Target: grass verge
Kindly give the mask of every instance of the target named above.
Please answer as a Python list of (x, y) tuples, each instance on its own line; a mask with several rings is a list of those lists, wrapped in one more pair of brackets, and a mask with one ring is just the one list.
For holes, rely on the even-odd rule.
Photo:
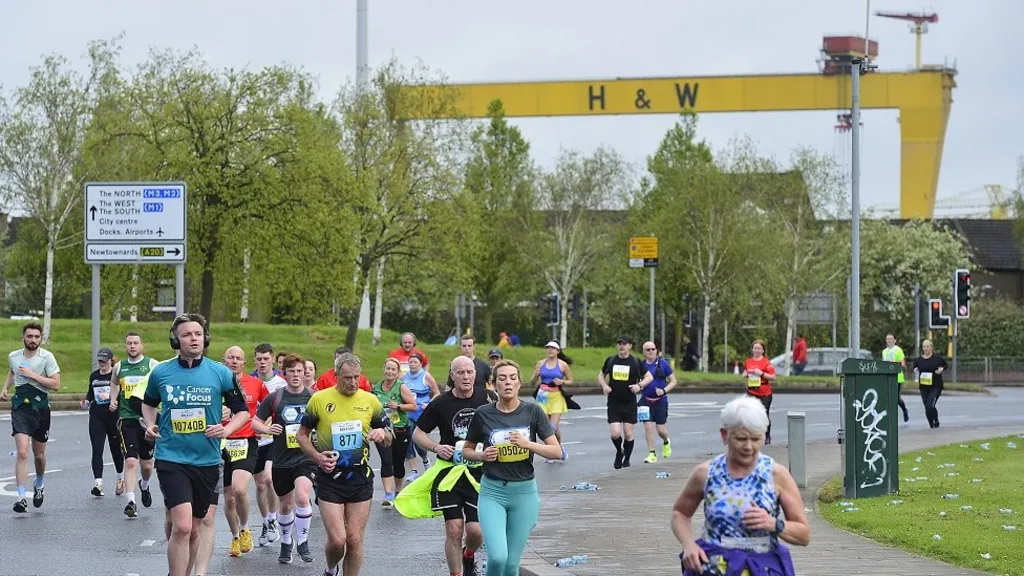
[[(321, 373), (331, 365), (334, 350), (344, 343), (346, 331), (344, 327), (221, 323), (215, 323), (211, 328), (210, 356), (218, 360), (228, 346), (239, 345), (246, 351), (249, 369), (253, 370), (252, 351), (258, 343), (271, 342), (278, 351), (295, 352), (316, 362)], [(62, 393), (84, 393), (91, 370), (91, 321), (55, 319), (52, 326), (50, 343), (45, 347), (54, 353), (62, 370)], [(146, 345), (146, 353), (162, 361), (171, 355), (167, 339), (168, 322), (119, 323), (104, 322), (101, 327), (101, 345), (110, 347), (118, 358), (123, 357), (123, 336), (130, 331), (138, 332)], [(373, 347), (371, 330), (363, 330), (357, 336), (355, 351), (363, 359), (367, 376), (372, 379), (381, 377), (381, 366), (388, 353), (398, 346), (400, 333), (383, 330), (379, 346)], [(606, 357), (617, 352), (613, 346), (606, 347), (566, 350), (574, 362), (572, 369), (574, 380), (581, 384), (594, 383)], [(676, 371), (681, 386), (712, 386), (733, 384), (737, 393), (743, 392), (742, 379), (730, 373), (702, 373)], [(417, 346), (426, 353), (431, 361), (430, 371), (436, 378), (447, 377), (447, 363), (459, 352), (459, 348), (421, 342)], [(774, 388), (781, 391), (787, 388), (839, 389), (839, 378), (813, 376), (780, 377)], [(535, 363), (546, 355), (544, 350), (536, 347), (503, 348), (505, 356), (520, 363), (527, 379)], [(0, 320), (0, 335), (7, 351), (20, 347), (20, 332), (23, 321)], [(983, 388), (973, 385), (947, 385), (947, 389), (983, 392)], [(493, 345), (477, 342), (477, 356), (484, 357)]]
[[(962, 444), (956, 444), (900, 455), (901, 490), (898, 495), (849, 501), (843, 499), (842, 479), (838, 476), (826, 483), (819, 494), (820, 514), (832, 524), (880, 542), (956, 565), (998, 574), (1024, 574), (1024, 477), (1024, 434)], [(945, 495), (956, 495), (956, 499), (945, 499)]]

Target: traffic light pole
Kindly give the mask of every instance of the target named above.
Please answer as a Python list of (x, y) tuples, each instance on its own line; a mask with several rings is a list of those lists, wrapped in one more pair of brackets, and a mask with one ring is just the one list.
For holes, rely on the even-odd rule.
[(951, 318), (952, 328), (952, 356), (950, 366), (951, 364), (951, 383), (957, 383), (958, 365), (958, 317), (957, 319), (958, 314), (954, 313)]

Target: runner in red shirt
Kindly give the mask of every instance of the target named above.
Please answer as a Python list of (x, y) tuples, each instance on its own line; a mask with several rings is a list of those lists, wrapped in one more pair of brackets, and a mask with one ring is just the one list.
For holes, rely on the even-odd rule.
[[(338, 382), (336, 373), (333, 367), (323, 373), (318, 377), (314, 386), (314, 392), (330, 388), (336, 386)], [(372, 388), (371, 384), (364, 374), (360, 374), (360, 378), (358, 384), (359, 388), (365, 391), (370, 392)], [(352, 353), (347, 347), (340, 347), (336, 349), (334, 357), (335, 361), (343, 354)]]
[(747, 386), (747, 394), (756, 397), (764, 406), (766, 411), (769, 415), (769, 425), (766, 433), (765, 444), (771, 444), (771, 432), (770, 409), (773, 397), (771, 384), (776, 378), (776, 372), (774, 367), (765, 355), (765, 343), (757, 338), (752, 345), (752, 356), (745, 361), (745, 368), (743, 373)]
[(399, 361), (402, 376), (408, 372), (408, 363), (410, 355), (414, 353), (419, 354), (422, 358), (422, 364), (425, 369), (428, 366), (429, 360), (426, 354), (422, 351), (415, 347), (417, 343), (415, 335), (410, 332), (405, 332), (400, 339), (400, 347), (390, 352), (387, 358), (393, 358)]
[[(224, 462), (224, 473), (223, 480), (225, 495), (224, 513), (232, 533), (232, 541), (230, 555), (236, 557), (253, 550), (253, 539), (248, 527), (250, 506), (248, 489), (256, 466), (258, 455), (258, 447), (257, 436), (248, 420), (244, 425), (226, 439), (223, 443), (222, 457)], [(234, 374), (238, 382), (250, 414), (255, 415), (255, 411), (261, 401), (270, 394), (260, 379), (244, 373), (245, 363), (245, 353), (240, 347), (233, 346), (225, 351), (224, 363)]]
[(804, 339), (802, 335), (798, 335), (792, 351), (792, 360), (793, 374), (798, 375), (802, 374), (807, 364), (807, 356), (808, 352), (806, 340)]

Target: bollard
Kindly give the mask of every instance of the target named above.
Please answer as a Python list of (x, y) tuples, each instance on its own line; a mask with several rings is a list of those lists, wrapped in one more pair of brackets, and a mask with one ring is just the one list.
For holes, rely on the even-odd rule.
[(788, 467), (798, 487), (802, 489), (807, 487), (806, 444), (805, 419), (806, 414), (802, 412), (787, 412), (788, 436)]

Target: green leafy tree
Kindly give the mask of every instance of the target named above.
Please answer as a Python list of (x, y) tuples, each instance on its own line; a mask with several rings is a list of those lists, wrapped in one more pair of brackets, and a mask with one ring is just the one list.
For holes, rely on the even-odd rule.
[[(132, 167), (140, 179), (184, 180), (188, 186), (189, 278), (198, 278), (199, 312), (212, 318), (216, 288), (239, 283), (243, 268), (240, 256), (250, 249), (266, 253), (265, 247), (282, 246), (278, 227), (292, 225), (294, 212), (318, 201), (296, 193), (296, 189), (310, 190), (308, 183), (316, 182), (311, 171), (292, 170), (311, 153), (300, 138), (310, 132), (299, 129), (297, 123), (327, 116), (314, 103), (312, 82), (308, 75), (286, 66), (268, 67), (257, 71), (211, 70), (197, 52), (154, 51), (125, 84), (121, 99), (108, 110), (102, 121), (102, 133), (109, 146), (121, 145), (124, 154), (142, 154), (145, 159)], [(328, 173), (319, 178), (321, 189), (340, 178), (341, 163), (332, 162)], [(324, 285), (325, 297), (335, 290), (334, 283)], [(238, 303), (238, 297), (230, 294), (228, 301)], [(300, 172), (307, 180), (293, 179)], [(327, 225), (313, 220), (313, 226)]]
[[(840, 227), (829, 217), (840, 213), (845, 201), (845, 178), (835, 158), (822, 155), (810, 149), (798, 149), (793, 154), (790, 167), (783, 172), (771, 159), (758, 159), (751, 163), (758, 165), (751, 171), (760, 175), (761, 184), (757, 188), (759, 205), (767, 210), (774, 230), (772, 237), (773, 250), (764, 256), (774, 260), (769, 271), (774, 273), (770, 285), (780, 289), (780, 299), (785, 311), (786, 329), (782, 353), (791, 352), (794, 341), (798, 306), (801, 299), (814, 294), (841, 290), (842, 282), (848, 273), (849, 237), (846, 226)], [(783, 374), (789, 374), (791, 357), (787, 355)]]
[(588, 274), (601, 254), (608, 254), (612, 249), (614, 212), (624, 208), (630, 196), (632, 184), (629, 166), (615, 151), (601, 146), (593, 154), (586, 156), (576, 151), (563, 151), (557, 160), (554, 169), (542, 177), (539, 188), (538, 207), (546, 220), (540, 224), (538, 247), (542, 252), (543, 274), (551, 290), (561, 295), (560, 344), (565, 348), (568, 337), (568, 300), (579, 284)]
[[(676, 124), (666, 132), (657, 150), (646, 162), (650, 178), (644, 180), (630, 216), (630, 235), (643, 236), (657, 236), (659, 240), (659, 265), (656, 276), (656, 292), (662, 305), (667, 308), (674, 319), (676, 336), (673, 356), (679, 359), (682, 345), (683, 320), (688, 311), (687, 299), (698, 292), (690, 260), (694, 247), (691, 236), (678, 234), (678, 229), (687, 226), (683, 196), (686, 192), (683, 187), (691, 173), (715, 169), (712, 148), (703, 140), (697, 140), (697, 117), (691, 113), (684, 113)], [(624, 246), (626, 238), (619, 240)]]
[[(363, 294), (372, 273), (386, 261), (396, 263), (403, 258), (416, 259), (440, 243), (451, 243), (453, 238), (431, 233), (465, 215), (452, 213), (453, 199), (461, 187), (460, 176), (465, 137), (463, 122), (456, 120), (412, 121), (409, 117), (456, 118), (455, 92), (441, 90), (438, 96), (418, 96), (402, 87), (426, 84), (435, 79), (422, 70), (407, 70), (393, 62), (379, 70), (363, 92), (351, 86), (342, 90), (335, 108), (342, 127), (342, 145), (354, 176), (350, 206), (355, 215), (355, 295)], [(358, 325), (358, 304), (349, 319), (346, 346), (354, 346)], [(385, 274), (380, 273), (377, 291), (383, 293)]]
[(912, 221), (900, 224), (881, 220), (863, 220), (861, 236), (861, 275), (863, 343), (882, 342), (886, 333), (902, 326), (914, 326), (914, 286), (920, 284), (922, 297), (940, 297), (948, 302), (951, 297), (953, 272), (958, 268), (970, 268), (970, 258), (965, 240), (954, 230), (933, 221)]
[(518, 128), (508, 124), (500, 100), (495, 100), (488, 107), (488, 123), (477, 128), (472, 135), (472, 154), (466, 167), (465, 186), (469, 194), (467, 206), (474, 213), (466, 222), (473, 227), (471, 286), (477, 297), (483, 301), (484, 333), (487, 342), (494, 342), (493, 318), (495, 314), (516, 301), (527, 299), (530, 295), (522, 283), (508, 279), (529, 277), (531, 255), (529, 238), (532, 232), (533, 210), (536, 200), (536, 171), (530, 158), (530, 147)]
[(97, 103), (115, 83), (117, 46), (109, 42), (92, 42), (88, 48), (88, 64), (86, 74), (76, 72), (65, 57), (57, 55), (45, 56), (42, 64), (33, 69), (27, 85), (17, 89), (9, 96), (0, 95), (0, 194), (5, 202), (39, 222), (44, 230), (46, 253), (42, 340), (44, 344), (49, 342), (53, 304), (56, 251), (81, 243), (81, 233), (68, 233), (66, 227), (81, 204), (84, 182), (97, 177), (81, 161), (87, 132)]

